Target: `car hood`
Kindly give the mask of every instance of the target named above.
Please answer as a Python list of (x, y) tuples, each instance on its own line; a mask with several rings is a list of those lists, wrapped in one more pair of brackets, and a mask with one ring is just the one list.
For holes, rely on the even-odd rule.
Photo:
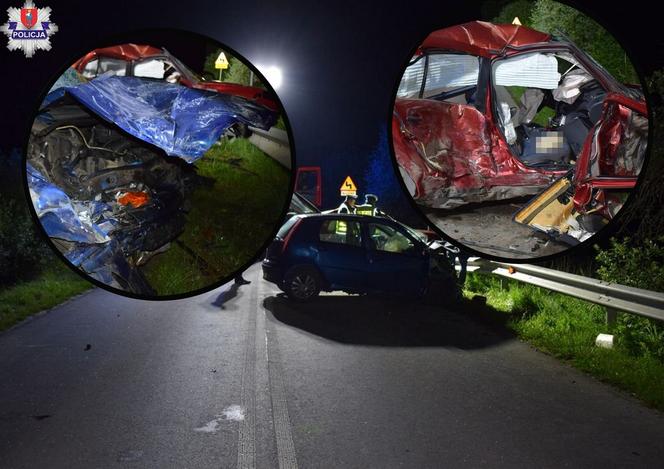
[(72, 97), (88, 109), (105, 120), (116, 125), (129, 134), (163, 150), (169, 155), (179, 157), (190, 163), (198, 159), (233, 125), (242, 124), (266, 130), (275, 124), (278, 116), (275, 112), (244, 98), (157, 81), (134, 77), (102, 76), (87, 83), (59, 88), (49, 93), (44, 100), (42, 107), (47, 107), (58, 100)]

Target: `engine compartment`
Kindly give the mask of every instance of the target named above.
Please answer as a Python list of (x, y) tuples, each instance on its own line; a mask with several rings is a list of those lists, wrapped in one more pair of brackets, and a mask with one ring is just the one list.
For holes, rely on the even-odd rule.
[[(146, 263), (153, 255), (168, 249), (169, 243), (178, 237), (184, 229), (189, 197), (199, 181), (195, 167), (176, 157), (167, 156), (164, 152), (127, 134), (115, 126), (91, 114), (79, 105), (71, 104), (52, 108), (39, 115), (33, 126), (27, 154), (27, 162), (44, 180), (63, 192), (68, 203), (62, 203), (60, 208), (71, 207), (78, 218), (77, 222), (101, 233), (92, 243), (90, 239), (82, 240), (66, 230), (47, 230), (55, 245), (65, 257), (92, 277), (116, 287), (136, 293), (151, 294), (152, 290), (142, 276), (138, 267)], [(55, 216), (65, 219), (57, 209), (43, 210), (38, 214), (43, 225)], [(33, 197), (36, 209), (39, 205), (36, 192)]]

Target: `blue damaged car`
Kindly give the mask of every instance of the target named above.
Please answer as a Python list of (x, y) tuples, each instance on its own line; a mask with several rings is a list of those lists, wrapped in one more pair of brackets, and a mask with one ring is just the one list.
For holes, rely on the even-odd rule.
[(269, 247), (262, 265), (264, 279), (275, 284), (295, 301), (305, 301), (314, 298), (322, 291), (342, 290), (348, 293), (384, 293), (413, 298), (424, 298), (437, 301), (457, 301), (459, 294), (454, 269), (448, 260), (446, 248), (437, 241), (428, 241), (424, 235), (390, 218), (361, 215), (331, 213), (327, 214), (298, 214), (286, 221)]
[(221, 136), (228, 134), (240, 135), (248, 125), (267, 130), (277, 121), (278, 113), (241, 97), (185, 87), (181, 85), (133, 77), (102, 76), (86, 83), (71, 83), (53, 90), (47, 95), (33, 123), (26, 155), (28, 185), (33, 206), (44, 230), (53, 243), (69, 262), (94, 279), (113, 288), (141, 295), (153, 295), (153, 291), (138, 268), (154, 255), (165, 250), (184, 230), (190, 195), (199, 180), (193, 165)]

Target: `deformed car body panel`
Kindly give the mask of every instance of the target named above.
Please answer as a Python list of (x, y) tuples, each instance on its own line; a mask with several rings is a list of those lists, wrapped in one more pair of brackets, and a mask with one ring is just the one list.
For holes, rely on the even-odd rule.
[[(583, 151), (574, 170), (553, 184), (515, 214), (514, 220), (572, 244), (586, 240), (613, 217), (622, 206), (629, 191), (635, 187), (637, 177), (645, 160), (648, 128), (647, 110), (644, 104), (611, 92), (605, 100), (601, 118), (589, 134)], [(564, 183), (565, 189), (559, 190)]]
[[(217, 81), (209, 81), (201, 78), (166, 50), (148, 45), (139, 45), (130, 43), (96, 49), (91, 51), (73, 64), (72, 68), (81, 74), (85, 74), (87, 66), (94, 61), (104, 58), (109, 58), (126, 61), (124, 73), (132, 77), (137, 65), (146, 60), (162, 60), (172, 64), (180, 75), (179, 83), (187, 87), (234, 95), (249, 99), (272, 110), (278, 110), (277, 100), (271, 93), (260, 88), (233, 83), (229, 83)], [(97, 71), (92, 75), (97, 77)]]
[(114, 77), (110, 76), (72, 87), (59, 88), (50, 94), (33, 123), (27, 154), (28, 185), (34, 208), (45, 232), (68, 261), (94, 279), (109, 286), (136, 294), (153, 296), (154, 292), (137, 267), (148, 258), (165, 248), (184, 231), (189, 197), (200, 180), (192, 164), (223, 134), (237, 124), (267, 128), (277, 119), (274, 112), (243, 98), (187, 88), (179, 85), (131, 77)]
[[(566, 38), (555, 37), (518, 25), (498, 25), (476, 21), (433, 32), (422, 43), (404, 75), (395, 100), (392, 125), (392, 139), (395, 156), (404, 182), (417, 203), (429, 209), (453, 209), (464, 204), (539, 194), (560, 178), (569, 179), (570, 187), (566, 192), (573, 204), (573, 212), (610, 219), (625, 197), (608, 194), (633, 188), (644, 160), (647, 141), (648, 113), (643, 94), (638, 88), (622, 85), (597, 63)], [(538, 108), (544, 105), (543, 100), (556, 111), (547, 126), (530, 122)], [(516, 67), (505, 67), (499, 77), (499, 66), (520, 61), (532, 69), (521, 78)], [(508, 104), (517, 97), (507, 95), (509, 86), (523, 89), (521, 103)], [(568, 68), (561, 74), (548, 63), (555, 57)], [(446, 57), (476, 57), (477, 62)], [(538, 225), (537, 229), (552, 233), (556, 230)], [(463, 83), (455, 82), (452, 77), (464, 77)], [(540, 205), (544, 199), (537, 197), (532, 202)], [(442, 72), (445, 63), (449, 63), (450, 71)], [(533, 84), (520, 86), (519, 80)], [(575, 79), (571, 84), (562, 78)], [(567, 210), (569, 203), (559, 205)], [(526, 205), (524, 213), (532, 213)], [(514, 219), (523, 220), (523, 213)]]
[(106, 203), (94, 200), (85, 202), (73, 201), (59, 188), (50, 182), (28, 162), (27, 167), (28, 183), (31, 199), (37, 215), (46, 232), (69, 262), (95, 279), (109, 286), (138, 293), (152, 293), (151, 288), (140, 274), (129, 265), (118, 240), (112, 238), (111, 234), (116, 223), (107, 216), (112, 213), (112, 208)]
[(163, 150), (170, 155), (181, 157), (190, 163), (201, 157), (221, 135), (233, 125), (242, 124), (267, 130), (277, 121), (277, 113), (240, 97), (184, 87), (179, 85), (132, 77), (103, 76), (89, 82), (72, 87), (61, 87), (45, 97), (46, 106), (67, 94), (73, 97), (91, 111), (132, 135)]
[[(509, 154), (509, 149), (497, 138), (490, 122), (482, 113), (472, 106), (430, 100), (400, 99), (395, 102), (395, 111), (393, 119), (393, 143), (399, 164), (404, 168), (415, 184), (415, 198), (421, 203), (433, 208), (453, 208), (467, 203), (508, 198), (535, 194), (554, 179), (551, 175), (527, 167)], [(414, 153), (418, 157), (408, 157)]]
[(425, 50), (440, 49), (460, 51), (470, 54), (490, 58), (499, 55), (509, 47), (515, 48), (536, 43), (546, 43), (551, 39), (551, 35), (537, 31), (521, 25), (507, 24), (494, 24), (482, 21), (475, 21), (435, 31), (426, 38), (418, 50), (420, 54)]

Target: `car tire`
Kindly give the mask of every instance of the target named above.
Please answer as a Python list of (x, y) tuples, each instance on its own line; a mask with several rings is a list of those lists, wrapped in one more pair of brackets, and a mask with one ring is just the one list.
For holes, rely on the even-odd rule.
[(300, 302), (305, 302), (317, 296), (320, 291), (322, 282), (319, 274), (314, 268), (306, 266), (298, 266), (291, 269), (287, 272), (284, 278), (284, 290), (290, 299)]

